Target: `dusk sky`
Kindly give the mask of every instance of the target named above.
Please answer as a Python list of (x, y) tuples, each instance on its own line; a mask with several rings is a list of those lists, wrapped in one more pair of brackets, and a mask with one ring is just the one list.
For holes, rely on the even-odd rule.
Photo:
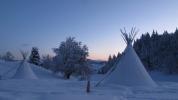
[(121, 36), (120, 29), (124, 27), (129, 31), (132, 26), (139, 28), (139, 33), (136, 38), (139, 38), (142, 33), (148, 32), (152, 32), (154, 29), (161, 33), (165, 30), (168, 30), (168, 32), (174, 32), (178, 24), (178, 0), (0, 0), (0, 53), (2, 54), (6, 51), (10, 51), (15, 54), (19, 54), (19, 50), (28, 50), (30, 53), (31, 47), (36, 46), (39, 48), (41, 55), (45, 54), (49, 54), (54, 55), (52, 49), (53, 48), (59, 47), (60, 42), (65, 40), (67, 37), (71, 36), (76, 37), (76, 41), (81, 41), (88, 46), (90, 55), (89, 58), (96, 59), (107, 59), (110, 54), (116, 54), (123, 51), (126, 46)]

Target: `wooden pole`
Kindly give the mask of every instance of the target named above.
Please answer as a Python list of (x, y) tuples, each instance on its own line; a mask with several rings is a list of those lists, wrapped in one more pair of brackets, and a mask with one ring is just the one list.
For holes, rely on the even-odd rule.
[(90, 93), (90, 80), (88, 80), (87, 83), (86, 92), (89, 93)]

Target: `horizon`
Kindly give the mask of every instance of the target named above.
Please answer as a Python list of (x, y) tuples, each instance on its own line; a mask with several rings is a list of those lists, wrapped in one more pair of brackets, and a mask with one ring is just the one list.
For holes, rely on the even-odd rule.
[(69, 36), (75, 37), (77, 41), (81, 41), (82, 43), (87, 45), (89, 49), (89, 57), (87, 58), (98, 60), (107, 60), (109, 55), (116, 54), (123, 51), (126, 45), (123, 40), (121, 36), (120, 29), (126, 27), (127, 31), (130, 31), (131, 27), (136, 27), (140, 30), (136, 38), (140, 38), (141, 34), (148, 32), (151, 34), (153, 30), (157, 30), (159, 34), (162, 34), (166, 29), (170, 34), (176, 30), (178, 21), (177, 16), (178, 18), (177, 8), (178, 0), (172, 0), (171, 2), (167, 0), (151, 0), (147, 1), (143, 0), (135, 0), (131, 1), (127, 0), (113, 0), (109, 1), (105, 0), (75, 0), (77, 1), (67, 0), (53, 1), (47, 0), (41, 1), (43, 0), (35, 1), (36, 0), (28, 1), (18, 0), (14, 1), (10, 1), (2, 0), (0, 3), (1, 10), (0, 22), (0, 30), (1, 38), (0, 36), (1, 43), (0, 54), (10, 50), (15, 56), (20, 55), (19, 50), (24, 50), (30, 52), (32, 47), (38, 47), (41, 55), (47, 54), (54, 55), (52, 48), (59, 47), (60, 42), (65, 40)]

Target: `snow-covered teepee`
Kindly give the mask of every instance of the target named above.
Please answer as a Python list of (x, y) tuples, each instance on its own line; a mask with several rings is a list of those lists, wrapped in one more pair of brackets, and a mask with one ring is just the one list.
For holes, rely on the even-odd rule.
[(23, 60), (20, 62), (19, 67), (18, 67), (16, 72), (14, 76), (13, 75), (13, 79), (39, 79), (37, 77), (31, 68), (29, 63), (26, 61), (27, 53), (23, 52), (21, 52), (22, 56), (23, 56)]
[(139, 32), (135, 30), (137, 29), (136, 28), (132, 28), (130, 33), (127, 33), (125, 29), (125, 27), (123, 32), (121, 29), (121, 32), (123, 36), (124, 41), (126, 42), (127, 46), (123, 53), (121, 57), (116, 63), (113, 67), (115, 69), (112, 71), (108, 72), (106, 77), (105, 77), (101, 83), (104, 84), (114, 84), (130, 86), (150, 86), (152, 87), (157, 86), (156, 84), (149, 75), (141, 61), (137, 55), (132, 45), (132, 43), (134, 40), (135, 35)]

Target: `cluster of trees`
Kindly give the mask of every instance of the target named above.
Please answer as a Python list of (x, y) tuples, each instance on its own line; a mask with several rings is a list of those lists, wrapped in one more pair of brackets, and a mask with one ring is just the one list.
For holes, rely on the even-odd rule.
[[(32, 47), (32, 49), (29, 57), (28, 62), (36, 65), (40, 65), (40, 66), (50, 70), (56, 73), (60, 72), (63, 73), (64, 77), (64, 78), (69, 79), (71, 75), (81, 76), (80, 79), (88, 79), (91, 71), (90, 70), (90, 65), (88, 62), (87, 58), (89, 53), (88, 52), (88, 47), (80, 42), (76, 41), (74, 37), (70, 37), (66, 39), (66, 41), (61, 42), (61, 43), (58, 48), (54, 48), (53, 50), (55, 54), (55, 56), (53, 57), (49, 55), (44, 56), (43, 55), (41, 59), (40, 56), (39, 51), (37, 47)], [(11, 52), (8, 52), (2, 56), (0, 56), (1, 59), (8, 61), (13, 61), (15, 57), (13, 55)]]
[[(40, 65), (41, 64), (39, 52), (37, 47), (33, 47), (31, 51), (31, 53), (29, 58), (29, 62), (35, 64), (36, 65)], [(1, 61), (2, 60), (9, 61), (16, 61), (17, 60), (13, 54), (9, 51), (8, 50), (5, 54), (1, 55), (0, 56)], [(22, 53), (22, 52), (21, 51), (21, 53)]]
[(64, 78), (69, 79), (71, 75), (80, 75), (81, 77), (81, 79), (87, 79), (89, 76), (90, 72), (89, 65), (87, 61), (88, 52), (88, 48), (86, 45), (82, 45), (82, 43), (77, 41), (76, 41), (74, 37), (70, 37), (66, 39), (66, 41), (61, 42), (60, 46), (58, 48), (54, 48), (53, 50), (55, 54), (55, 56), (53, 57), (49, 56), (51, 55), (43, 56), (41, 60), (39, 55), (38, 50), (36, 47), (32, 48), (31, 54), (29, 60), (29, 62), (34, 64), (36, 65), (40, 65), (45, 68), (51, 70), (56, 73), (60, 72), (63, 73), (64, 77)]
[(121, 55), (119, 52), (117, 56), (113, 55), (114, 56), (109, 55), (108, 61), (106, 63), (98, 72), (100, 74), (106, 74), (113, 66), (114, 68), (114, 64), (115, 64), (117, 60)]
[(55, 66), (53, 62), (53, 57), (48, 54), (49, 55), (46, 55), (42, 56), (41, 60), (42, 58), (41, 62), (42, 61), (41, 65), (43, 68), (51, 70), (55, 72), (54, 66)]
[(178, 73), (178, 29), (176, 29), (176, 31), (172, 33), (168, 33), (167, 31), (164, 31), (164, 33), (160, 35), (155, 31), (152, 32), (152, 35), (150, 35), (150, 33), (143, 34), (140, 39), (138, 39), (134, 42), (134, 46), (133, 44), (135, 50), (142, 61), (147, 70), (160, 70), (170, 74)]
[(9, 51), (7, 52), (3, 55), (0, 55), (0, 59), (7, 61), (14, 61), (15, 59), (15, 58), (11, 52)]

